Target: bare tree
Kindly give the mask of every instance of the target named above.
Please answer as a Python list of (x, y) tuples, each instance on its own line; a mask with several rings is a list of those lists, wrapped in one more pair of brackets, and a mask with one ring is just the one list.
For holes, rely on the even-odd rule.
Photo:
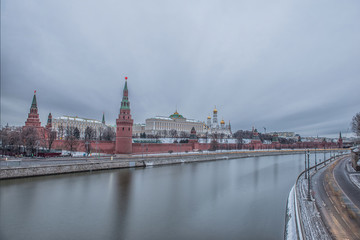
[(243, 136), (241, 134), (237, 134), (239, 135), (236, 135), (237, 144), (237, 148), (240, 149), (242, 149), (243, 143)]
[(61, 124), (58, 128), (58, 139), (63, 139), (64, 137), (64, 128)]
[(6, 151), (4, 150), (9, 148), (9, 141), (10, 129), (7, 127), (5, 127), (0, 130), (1, 140), (1, 144), (2, 154), (3, 156), (5, 152)]
[(51, 150), (54, 140), (55, 142), (56, 136), (56, 132), (50, 129), (49, 128), (47, 135), (47, 146), (49, 151)]
[(189, 133), (185, 132), (186, 131), (181, 131), (180, 133), (180, 137), (183, 138), (188, 138), (190, 136)]
[(169, 132), (170, 136), (173, 138), (177, 137), (177, 131), (175, 129), (171, 129)]
[(80, 138), (80, 132), (78, 128), (76, 126), (74, 130), (74, 135), (77, 140), (81, 139)]
[(22, 129), (23, 128), (19, 127), (12, 130), (11, 131), (9, 135), (9, 139), (10, 151), (16, 154), (20, 154), (21, 153), (22, 139)]
[(99, 129), (99, 133), (98, 140), (101, 140), (99, 141), (104, 140), (104, 135), (103, 137), (105, 129), (106, 128), (100, 127)]
[(211, 136), (212, 140), (210, 144), (210, 150), (216, 151), (218, 148), (218, 143), (217, 138), (218, 140), (218, 134), (216, 133), (212, 133)]
[(161, 135), (158, 130), (155, 134), (154, 138), (157, 140), (158, 139), (162, 136)]
[(358, 136), (360, 136), (360, 112), (358, 113), (353, 117), (352, 122), (352, 131)]
[(74, 134), (75, 128), (73, 127), (69, 127), (69, 125), (66, 129), (65, 133), (65, 144), (67, 148), (70, 152), (73, 152), (76, 148), (78, 144), (77, 140)]
[(85, 146), (85, 150), (88, 155), (91, 151), (91, 146), (90, 141), (93, 140), (95, 136), (95, 132), (93, 128), (89, 127), (88, 126), (85, 130), (84, 142)]
[(27, 153), (31, 154), (33, 156), (37, 147), (38, 147), (39, 143), (39, 138), (37, 129), (33, 127), (25, 127), (22, 132), (21, 136), (23, 144), (26, 148)]
[(105, 129), (103, 133), (103, 140), (112, 141), (116, 140), (115, 139), (116, 134), (115, 133), (114, 129), (112, 127), (109, 127), (105, 128)]

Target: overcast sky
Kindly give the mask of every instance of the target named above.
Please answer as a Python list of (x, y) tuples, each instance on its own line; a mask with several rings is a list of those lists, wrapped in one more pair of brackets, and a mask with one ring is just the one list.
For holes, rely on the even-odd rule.
[(36, 90), (41, 123), (45, 125), (49, 111), (55, 117), (70, 115), (101, 120), (104, 111), (107, 122), (114, 124), (119, 112), (125, 75), (128, 77), (129, 94), (132, 115), (136, 123), (144, 123), (146, 118), (157, 116), (169, 116), (177, 109), (184, 117), (204, 121), (216, 105), (220, 119), (231, 122), (233, 130), (257, 128), (261, 131), (293, 131), (305, 136), (337, 136), (339, 131), (348, 134), (352, 117), (360, 110), (360, 2), (356, 0), (303, 0), (299, 1), (221, 0), (188, 1), (184, 0), (128, 0), (1, 0), (1, 124), (24, 125), (32, 101), (33, 91)]

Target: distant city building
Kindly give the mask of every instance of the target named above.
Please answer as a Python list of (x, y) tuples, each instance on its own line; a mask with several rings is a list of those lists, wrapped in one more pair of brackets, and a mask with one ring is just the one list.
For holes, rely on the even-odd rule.
[(216, 108), (213, 111), (213, 119), (209, 116), (206, 123), (202, 121), (192, 120), (194, 119), (188, 119), (184, 117), (176, 111), (168, 117), (158, 116), (151, 118), (146, 119), (145, 125), (138, 124), (134, 125), (134, 130), (136, 127), (136, 134), (139, 134), (145, 132), (146, 134), (162, 136), (171, 136), (175, 130), (178, 137), (182, 132), (189, 135), (193, 127), (198, 136), (202, 136), (214, 134), (221, 134), (225, 137), (228, 138), (232, 136), (230, 122), (226, 125), (224, 120), (222, 119), (219, 125), (217, 114), (218, 112)]
[(288, 137), (290, 138), (295, 137), (295, 133), (293, 132), (271, 132), (268, 134), (274, 135), (276, 134), (280, 137)]
[(83, 118), (76, 116), (64, 116), (53, 119), (52, 120), (52, 130), (57, 132), (57, 138), (60, 139), (64, 139), (67, 127), (71, 127), (78, 128), (78, 129), (80, 133), (80, 138), (83, 138), (85, 135), (85, 131), (87, 127), (91, 127), (95, 132), (95, 137), (97, 137), (100, 131), (106, 127), (110, 127), (105, 124), (105, 118), (103, 113), (103, 116), (102, 121), (91, 119)]
[(137, 123), (139, 124), (134, 124), (133, 127), (133, 136), (137, 137), (141, 136), (139, 135), (145, 133), (145, 126), (147, 125), (143, 124), (141, 124)]

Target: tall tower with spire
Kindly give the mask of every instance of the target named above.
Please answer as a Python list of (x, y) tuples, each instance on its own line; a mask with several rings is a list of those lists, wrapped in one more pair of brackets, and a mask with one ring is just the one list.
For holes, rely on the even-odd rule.
[(340, 131), (339, 136), (338, 143), (338, 147), (341, 148), (343, 147), (343, 141), (342, 136)]
[(103, 111), (102, 122), (102, 124), (106, 125), (105, 124), (105, 116)]
[(51, 113), (49, 113), (47, 122), (46, 129), (51, 129), (52, 127), (52, 117)]
[(37, 127), (37, 128), (41, 127), (41, 123), (39, 117), (37, 105), (36, 96), (36, 91), (35, 89), (32, 103), (30, 109), (30, 111), (28, 115), (28, 117), (25, 123), (25, 127)]
[(115, 153), (120, 154), (131, 154), (132, 152), (132, 135), (133, 119), (131, 118), (130, 109), (130, 103), (128, 98), (127, 77), (125, 77), (125, 85), (123, 91), (123, 97), (121, 103), (120, 112), (116, 121), (117, 128), (116, 129), (116, 134)]

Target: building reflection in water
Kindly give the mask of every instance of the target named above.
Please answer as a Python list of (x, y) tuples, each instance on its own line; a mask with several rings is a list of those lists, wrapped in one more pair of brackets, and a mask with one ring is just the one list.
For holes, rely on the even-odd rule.
[(253, 173), (254, 177), (254, 187), (256, 190), (258, 186), (259, 176), (259, 161), (260, 161), (259, 157), (255, 157), (254, 160), (254, 175)]
[(128, 211), (130, 211), (130, 199), (132, 184), (132, 175), (133, 169), (124, 171), (120, 170), (112, 175), (113, 180), (111, 182), (113, 191), (112, 206), (112, 212), (110, 215), (112, 219), (108, 223), (112, 225), (112, 233), (111, 235), (113, 239), (126, 239), (127, 227), (129, 222), (128, 215)]

